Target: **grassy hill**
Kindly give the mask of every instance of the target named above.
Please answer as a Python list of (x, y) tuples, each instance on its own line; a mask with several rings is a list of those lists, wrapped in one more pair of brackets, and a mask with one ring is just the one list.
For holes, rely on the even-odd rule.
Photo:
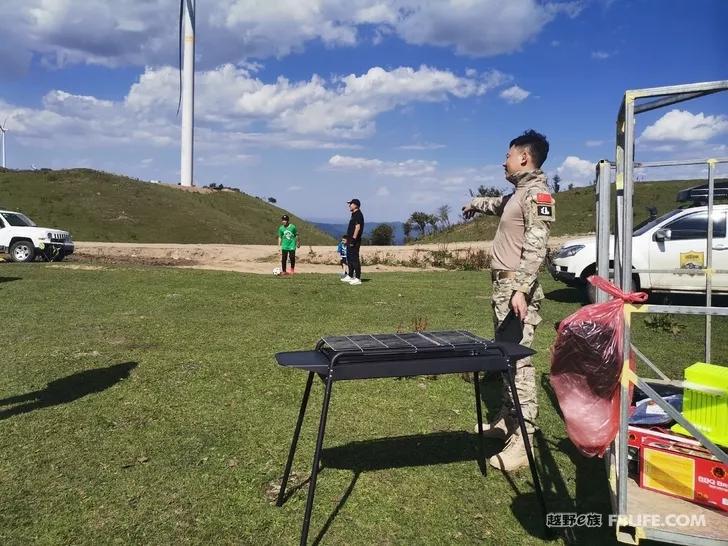
[[(596, 204), (594, 186), (563, 191), (555, 195), (556, 201), (556, 220), (551, 233), (556, 236), (595, 232), (595, 208)], [(647, 206), (656, 206), (659, 215), (679, 207), (676, 198), (677, 192), (682, 189), (706, 183), (706, 180), (684, 180), (680, 181), (643, 182), (635, 184), (634, 213), (635, 224), (649, 217)], [(499, 221), (497, 217), (478, 215), (475, 220), (454, 225), (450, 228), (427, 236), (416, 242), (454, 242), (482, 240), (489, 240), (493, 238)], [(614, 211), (615, 203), (613, 198), (612, 211)]]
[[(12, 171), (0, 169), (0, 207), (23, 212), (40, 225), (68, 230), (75, 240), (85, 241), (198, 243), (275, 244), (281, 215), (287, 212), (262, 200), (243, 193), (224, 191), (201, 193), (187, 191), (171, 186), (147, 183), (122, 176), (86, 169), (78, 169), (51, 171)], [(332, 237), (305, 221), (289, 213), (292, 222), (298, 226), (304, 244), (336, 244)]]

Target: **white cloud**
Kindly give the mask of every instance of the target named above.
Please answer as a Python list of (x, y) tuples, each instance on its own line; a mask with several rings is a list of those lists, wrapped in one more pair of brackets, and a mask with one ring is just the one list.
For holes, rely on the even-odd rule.
[[(284, 147), (298, 149), (355, 149), (361, 146), (350, 141), (369, 136), (376, 130), (376, 119), (383, 113), (419, 102), (439, 102), (482, 95), (490, 89), (488, 81), (492, 73), (477, 74), (470, 78), (424, 66), (419, 68), (401, 67), (390, 70), (374, 67), (364, 73), (322, 78), (316, 75), (307, 80), (293, 81), (280, 77), (272, 82), (265, 82), (253, 73), (256, 67), (238, 67), (228, 64), (212, 70), (198, 72), (196, 76), (196, 132), (199, 149), (218, 148), (238, 163), (254, 160), (247, 155), (240, 156), (240, 146)], [(176, 113), (178, 97), (178, 74), (174, 68), (148, 68), (130, 88), (124, 100), (112, 101), (55, 90), (46, 93), (39, 108), (20, 107), (0, 102), (0, 118), (10, 115), (9, 126), (15, 135), (32, 145), (67, 148), (106, 147), (124, 144), (175, 146), (179, 139), (179, 118)], [(218, 164), (219, 160), (208, 153), (206, 160)], [(506, 76), (499, 73), (496, 79), (501, 82)]]
[[(260, 157), (256, 155), (229, 152), (223, 153), (215, 153), (210, 149), (210, 154), (200, 154), (195, 157), (196, 162), (202, 165), (209, 166), (220, 166), (222, 167), (236, 165), (251, 165), (256, 164), (260, 161)], [(203, 150), (210, 148), (204, 146)]]
[(404, 145), (398, 146), (398, 149), (407, 150), (419, 151), (439, 149), (448, 147), (444, 144), (424, 142), (423, 143)]
[(578, 2), (557, 4), (541, 3), (534, 0), (511, 0), (507, 3), (495, 0), (459, 0), (427, 1), (401, 0), (400, 20), (395, 26), (397, 34), (410, 44), (424, 45), (452, 46), (458, 54), (480, 57), (491, 56), (518, 51), (523, 45), (536, 37), (545, 25), (561, 13), (574, 18), (579, 12)]
[[(263, 120), (272, 128), (298, 134), (323, 134), (346, 138), (361, 138), (371, 135), (375, 131), (374, 118), (383, 113), (416, 102), (442, 102), (452, 98), (463, 98), (482, 95), (491, 89), (487, 73), (477, 78), (460, 77), (453, 73), (424, 66), (419, 68), (403, 67), (387, 70), (374, 66), (361, 75), (334, 76), (328, 81), (314, 74), (310, 80), (294, 82), (280, 76), (274, 83), (267, 83), (252, 75), (249, 70), (228, 64), (209, 71), (202, 71), (197, 74), (196, 117), (204, 122), (244, 126), (256, 120)], [(133, 85), (126, 101), (129, 107), (137, 111), (171, 111), (170, 104), (176, 106), (178, 90), (178, 72), (172, 68), (148, 69), (137, 83)]]
[(611, 57), (613, 55), (610, 53), (605, 51), (599, 50), (591, 52), (591, 56), (592, 58), (598, 60), (605, 60)]
[(674, 109), (664, 115), (653, 124), (647, 127), (641, 135), (640, 140), (654, 142), (675, 141), (680, 142), (705, 141), (724, 133), (728, 133), (728, 117), (720, 115), (693, 114), (687, 111)]
[[(502, 0), (279, 0), (272, 3), (255, 0), (208, 0), (197, 5), (197, 54), (201, 68), (210, 68), (223, 63), (282, 56), (301, 51), (310, 41), (319, 40), (328, 47), (350, 47), (361, 41), (361, 25), (374, 25), (376, 42), (392, 34), (411, 44), (448, 47), (463, 55), (485, 57), (518, 51), (558, 16), (576, 17), (582, 4), (578, 1), (553, 3), (530, 0), (510, 0), (506, 6)], [(24, 2), (0, 2), (0, 28), (4, 43), (14, 47), (0, 47), (0, 68), (17, 72), (28, 66), (34, 54), (46, 65), (60, 66), (76, 63), (122, 66), (176, 65), (178, 32), (178, 4), (167, 0), (126, 0), (120, 3), (101, 0), (24, 0)]]
[(378, 197), (386, 197), (390, 195), (390, 191), (389, 190), (386, 186), (379, 187), (375, 194)]
[(605, 141), (601, 140), (587, 140), (584, 144), (588, 147), (598, 147), (603, 145)]
[(583, 185), (588, 185), (592, 183), (595, 177), (595, 164), (597, 163), (574, 156), (568, 156), (556, 170), (561, 179), (562, 188), (571, 183), (578, 186)]
[(301, 191), (303, 188), (302, 186), (294, 185), (287, 187), (287, 190), (293, 192), (297, 191)]
[(531, 93), (527, 91), (516, 85), (515, 85), (502, 91), (499, 96), (511, 104), (519, 103), (525, 100)]
[(484, 95), (489, 89), (488, 85), (478, 80), (459, 77), (452, 73), (423, 66), (416, 70), (410, 67), (401, 67), (388, 71), (379, 67), (373, 67), (367, 73), (360, 75), (353, 74), (340, 78), (336, 88), (323, 88), (321, 82), (317, 82), (319, 88), (314, 91), (315, 95), (309, 97), (302, 93), (302, 107), (281, 113), (276, 122), (278, 126), (300, 133), (325, 133), (346, 138), (369, 137), (374, 131), (373, 120), (377, 115), (414, 102), (442, 102), (451, 97), (460, 98)]
[(328, 168), (332, 169), (347, 170), (367, 170), (383, 176), (404, 177), (414, 177), (426, 175), (435, 172), (437, 166), (437, 162), (433, 161), (410, 159), (399, 162), (384, 161), (379, 159), (372, 159), (348, 156), (334, 155), (328, 160)]

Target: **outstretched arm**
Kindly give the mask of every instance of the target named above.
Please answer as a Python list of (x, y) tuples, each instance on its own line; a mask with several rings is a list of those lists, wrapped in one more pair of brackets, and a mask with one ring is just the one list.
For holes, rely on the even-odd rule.
[(510, 195), (505, 197), (501, 196), (497, 197), (475, 197), (466, 205), (462, 207), (462, 212), (465, 219), (470, 219), (477, 213), (481, 213), (499, 216), (501, 215), (506, 204), (511, 197)]

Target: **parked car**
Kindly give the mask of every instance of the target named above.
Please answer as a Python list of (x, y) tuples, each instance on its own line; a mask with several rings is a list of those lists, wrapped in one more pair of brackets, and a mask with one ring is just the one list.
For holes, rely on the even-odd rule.
[[(687, 270), (706, 268), (708, 224), (708, 208), (705, 204), (705, 185), (681, 191), (678, 195), (679, 200), (692, 202), (688, 206), (673, 210), (659, 217), (653, 218), (637, 226), (632, 237), (632, 254), (633, 268), (640, 270), (684, 269), (686, 273), (673, 273), (656, 272), (632, 274), (634, 289), (690, 293), (706, 292), (705, 275), (688, 274)], [(596, 271), (596, 237), (568, 240), (550, 258), (548, 266), (552, 276), (568, 285), (582, 288), (586, 291), (590, 301), (594, 301), (595, 292), (585, 280)], [(726, 231), (728, 204), (714, 204), (713, 211), (712, 269), (728, 271), (728, 238)], [(712, 289), (717, 292), (728, 292), (728, 274), (717, 274), (712, 276)], [(715, 197), (728, 197), (728, 185), (716, 186)], [(610, 237), (610, 269), (613, 264), (614, 238)]]
[(29, 218), (20, 212), (4, 210), (0, 210), (0, 253), (7, 253), (13, 262), (32, 262), (38, 255), (49, 261), (61, 261), (68, 255), (74, 253), (74, 244), (70, 235), (67, 231), (50, 228), (39, 227)]

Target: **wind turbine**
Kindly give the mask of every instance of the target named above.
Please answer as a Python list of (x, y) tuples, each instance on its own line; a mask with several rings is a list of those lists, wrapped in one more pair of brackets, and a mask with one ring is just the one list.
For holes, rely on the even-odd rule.
[(180, 0), (179, 34), (180, 90), (180, 98), (178, 106), (178, 115), (181, 106), (182, 112), (181, 137), (181, 186), (193, 186), (194, 118), (194, 43), (195, 17), (196, 13), (195, 0)]
[(5, 142), (5, 134), (7, 131), (6, 126), (8, 117), (7, 117), (1, 126), (0, 124), (0, 136), (2, 139), (2, 167), (6, 169), (6, 165)]

